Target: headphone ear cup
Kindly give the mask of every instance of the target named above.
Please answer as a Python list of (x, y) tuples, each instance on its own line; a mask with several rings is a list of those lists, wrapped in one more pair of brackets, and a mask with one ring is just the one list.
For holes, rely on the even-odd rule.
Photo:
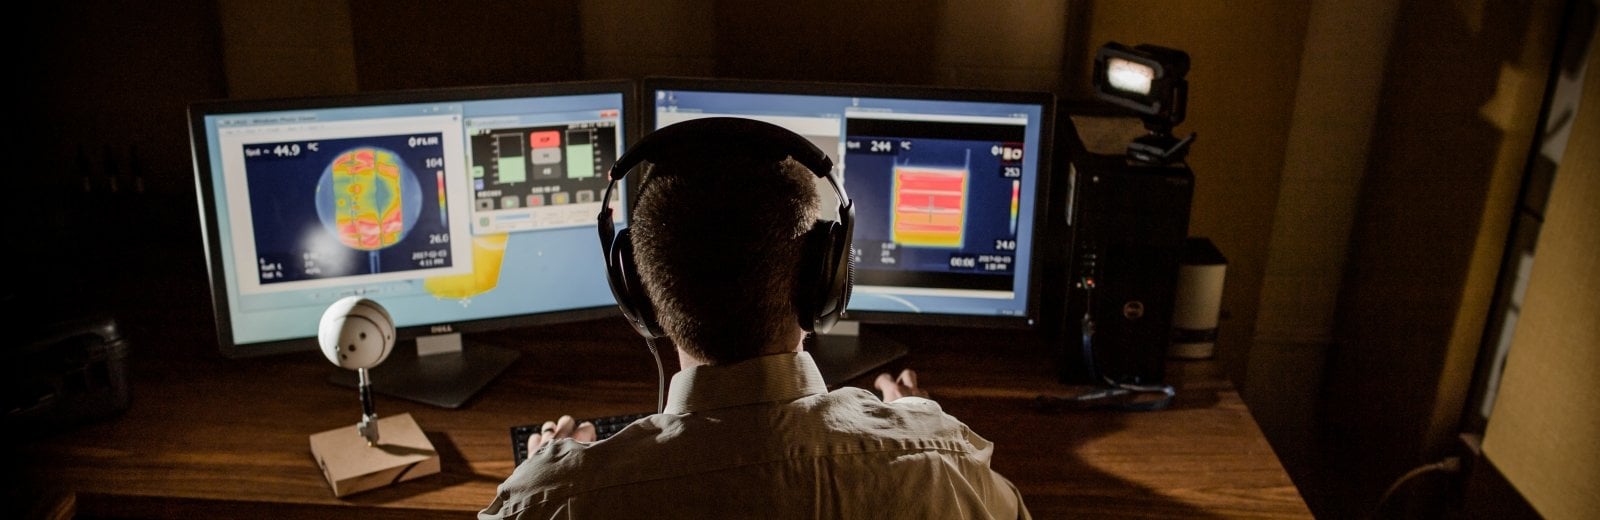
[(854, 266), (854, 255), (850, 248), (851, 242), (847, 236), (841, 249), (844, 258), (845, 268), (843, 273), (844, 279), (836, 281), (839, 287), (837, 291), (839, 295), (836, 308), (833, 313), (833, 321), (828, 322), (830, 327), (845, 310), (853, 294)]
[(825, 331), (833, 326), (845, 311), (853, 290), (854, 256), (851, 249), (852, 243), (851, 233), (845, 224), (834, 222), (831, 232), (830, 257), (828, 264), (829, 282), (828, 286), (829, 293), (819, 320), (819, 326), (823, 326)]
[(826, 332), (836, 322), (848, 299), (853, 275), (853, 260), (849, 252), (849, 239), (840, 222), (819, 219), (808, 233), (803, 274), (799, 282), (804, 294), (808, 295), (803, 305), (797, 304), (802, 327), (809, 332)]
[(617, 234), (607, 255), (607, 269), (608, 281), (618, 305), (625, 317), (640, 335), (650, 339), (662, 337), (664, 333), (658, 323), (654, 314), (653, 306), (639, 278), (638, 270), (634, 261), (633, 246), (631, 242), (631, 229), (625, 228)]
[(799, 325), (807, 332), (813, 332), (818, 315), (821, 311), (827, 291), (827, 249), (831, 241), (829, 225), (829, 221), (817, 220), (805, 235), (794, 290), (795, 298), (794, 304)]

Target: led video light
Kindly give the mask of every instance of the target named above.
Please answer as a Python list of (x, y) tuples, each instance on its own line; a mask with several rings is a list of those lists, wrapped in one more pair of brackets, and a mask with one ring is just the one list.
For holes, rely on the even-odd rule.
[(1120, 58), (1109, 58), (1108, 63), (1107, 78), (1110, 86), (1121, 91), (1142, 95), (1148, 95), (1156, 74), (1155, 69), (1147, 65)]
[(1128, 46), (1110, 41), (1096, 52), (1093, 82), (1098, 97), (1133, 110), (1168, 127), (1176, 125), (1182, 121), (1187, 84), (1184, 77), (1189, 67), (1189, 57), (1184, 51), (1150, 45)]

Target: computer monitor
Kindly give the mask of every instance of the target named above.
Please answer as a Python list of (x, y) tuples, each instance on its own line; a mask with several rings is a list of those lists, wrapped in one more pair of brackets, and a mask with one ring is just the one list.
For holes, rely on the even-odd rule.
[[(635, 99), (634, 81), (600, 81), (382, 92), (292, 99), (205, 101), (189, 106), (196, 183), (220, 352), (231, 358), (314, 350), (320, 316), (335, 300), (355, 294), (371, 298), (390, 311), (402, 342), (388, 360), (371, 371), (373, 389), (379, 392), (446, 407), (457, 408), (517, 358), (517, 350), (462, 340), (461, 334), (615, 316), (619, 313), (608, 285), (594, 225), (610, 167), (628, 141), (628, 114)], [(334, 382), (355, 386), (354, 372), (335, 369)], [(625, 210), (620, 189), (612, 206)]]
[[(851, 322), (864, 328), (881, 324), (1033, 329), (1040, 321), (1042, 250), (1040, 246), (1056, 96), (1047, 92), (1010, 91), (858, 84), (654, 77), (643, 80), (644, 128), (651, 129), (694, 118), (716, 116), (746, 117), (778, 124), (810, 139), (834, 159), (839, 175), (856, 208), (854, 291), (844, 316), (846, 334), (816, 336), (808, 346), (831, 384), (850, 379), (900, 356), (906, 349), (885, 338), (849, 334)], [(837, 205), (831, 190), (819, 185), (824, 218), (832, 218)]]

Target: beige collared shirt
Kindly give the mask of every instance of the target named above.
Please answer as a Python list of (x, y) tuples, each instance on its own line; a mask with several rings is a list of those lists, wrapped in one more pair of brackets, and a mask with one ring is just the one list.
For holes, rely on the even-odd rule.
[(867, 390), (846, 387), (829, 393), (810, 355), (803, 352), (764, 356), (731, 365), (691, 367), (674, 375), (665, 413), (647, 416), (602, 442), (557, 441), (529, 456), (499, 488), (491, 504), (478, 514), (480, 519), (655, 518), (758, 518), (762, 519), (923, 518), (1001, 519), (1030, 518), (1014, 485), (988, 467), (993, 446), (926, 398), (906, 397), (887, 404)]

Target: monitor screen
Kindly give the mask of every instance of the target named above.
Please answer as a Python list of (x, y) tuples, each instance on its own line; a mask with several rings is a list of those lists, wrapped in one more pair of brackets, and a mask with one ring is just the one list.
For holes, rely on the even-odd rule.
[[(1033, 328), (1039, 320), (1040, 237), (1055, 99), (1051, 93), (847, 84), (754, 81), (696, 78), (647, 78), (641, 93), (653, 107), (646, 109), (644, 128), (657, 128), (688, 119), (713, 116), (745, 117), (775, 123), (808, 138), (833, 158), (840, 178), (856, 209), (854, 290), (844, 318), (865, 323), (922, 324)], [(835, 218), (837, 204), (831, 189), (821, 186), (823, 218)]]
[(345, 296), (362, 295), (380, 303), (394, 318), (400, 339), (610, 316), (618, 312), (605, 277), (595, 226), (609, 169), (625, 146), (625, 111), (633, 103), (634, 83), (617, 81), (439, 89), (294, 99), (209, 101), (189, 106), (196, 179), (220, 349), (230, 358), (315, 348), (319, 319), (330, 304)]

